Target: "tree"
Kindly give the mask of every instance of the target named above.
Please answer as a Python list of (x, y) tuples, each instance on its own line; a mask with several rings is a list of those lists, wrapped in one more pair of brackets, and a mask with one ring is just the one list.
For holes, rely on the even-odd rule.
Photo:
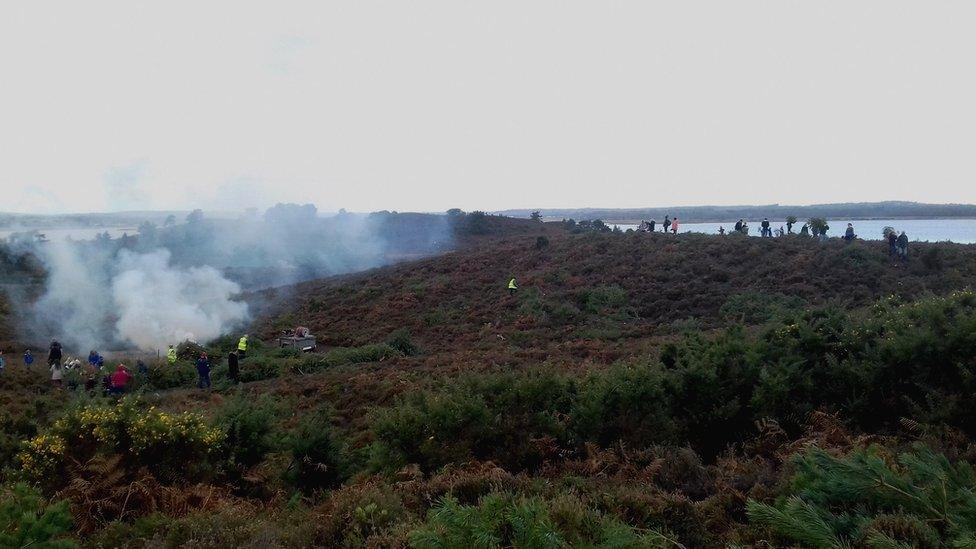
[(791, 234), (793, 233), (792, 229), (794, 224), (798, 221), (797, 217), (793, 215), (789, 215), (786, 219), (787, 231), (790, 235)]
[(448, 210), (447, 210), (446, 214), (451, 217), (458, 217), (464, 215), (464, 211), (459, 208), (452, 208)]
[(187, 215), (186, 222), (191, 225), (197, 224), (203, 221), (204, 217), (203, 211), (200, 209), (194, 209), (191, 213)]
[(170, 214), (165, 219), (164, 223), (164, 227), (169, 227), (175, 225), (176, 221), (176, 219), (174, 215)]
[(530, 216), (530, 218), (534, 221), (538, 222), (542, 222), (542, 216), (540, 211), (533, 211)]
[(819, 217), (813, 217), (808, 220), (808, 224), (810, 228), (812, 235), (816, 236), (821, 235), (825, 235), (829, 228), (826, 219)]

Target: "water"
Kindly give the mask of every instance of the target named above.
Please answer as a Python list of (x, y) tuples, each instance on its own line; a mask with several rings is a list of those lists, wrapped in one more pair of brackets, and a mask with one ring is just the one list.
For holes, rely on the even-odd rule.
[[(880, 220), (828, 220), (829, 229), (828, 236), (842, 237), (848, 222), (853, 223), (858, 239), (881, 240), (883, 228), (887, 226), (893, 227), (898, 231), (905, 231), (911, 241), (946, 241), (969, 244), (976, 243), (976, 219), (884, 219)], [(679, 223), (679, 233), (691, 232), (711, 234), (717, 234), (720, 226), (724, 226), (727, 232), (733, 229), (735, 222), (729, 223)], [(749, 235), (760, 236), (760, 221), (749, 221)], [(781, 226), (786, 230), (785, 220), (771, 220), (771, 226), (774, 232)], [(637, 229), (637, 224), (620, 224), (608, 223), (608, 225), (620, 227), (621, 230)], [(793, 228), (797, 234), (804, 223), (798, 222)], [(659, 220), (655, 230), (659, 232), (662, 228)]]

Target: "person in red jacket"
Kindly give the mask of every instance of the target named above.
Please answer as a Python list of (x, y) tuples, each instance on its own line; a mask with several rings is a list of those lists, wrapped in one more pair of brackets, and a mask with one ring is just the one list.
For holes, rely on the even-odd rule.
[(671, 225), (672, 233), (676, 235), (678, 231), (679, 225), (679, 221), (677, 217), (675, 217), (672, 221)]
[(132, 375), (127, 370), (123, 364), (118, 364), (118, 365), (115, 371), (111, 376), (110, 381), (111, 385), (110, 392), (113, 394), (121, 394), (125, 392), (128, 385), (132, 379)]

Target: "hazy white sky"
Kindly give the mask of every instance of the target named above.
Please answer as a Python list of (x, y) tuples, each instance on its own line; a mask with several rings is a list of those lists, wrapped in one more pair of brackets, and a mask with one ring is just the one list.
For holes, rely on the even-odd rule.
[(797, 203), (894, 199), (973, 202), (976, 173), (976, 2), (647, 1), (554, 1), (157, 2), (97, 1), (10, 1), (0, 4), (0, 211), (77, 211), (195, 207), (230, 210), (284, 201), (315, 202), (322, 210), (424, 210), (586, 206), (619, 207), (690, 204)]

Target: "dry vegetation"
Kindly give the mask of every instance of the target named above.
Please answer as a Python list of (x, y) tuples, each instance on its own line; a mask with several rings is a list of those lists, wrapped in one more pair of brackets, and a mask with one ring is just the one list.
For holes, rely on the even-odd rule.
[[(41, 371), (12, 366), (0, 378), (0, 456), (5, 464), (0, 539), (58, 540), (90, 547), (192, 546), (371, 547), (727, 547), (935, 547), (976, 543), (976, 477), (970, 468), (976, 420), (968, 404), (976, 383), (976, 294), (964, 290), (976, 281), (976, 246), (917, 245), (909, 265), (892, 264), (882, 243), (680, 235), (572, 234), (559, 225), (517, 224), (490, 217), (474, 227), (461, 217), (463, 247), (456, 252), (351, 276), (312, 282), (251, 296), (263, 314), (256, 328), (267, 342), (282, 328), (307, 324), (325, 345), (315, 355), (297, 355), (257, 344), (243, 365), (244, 384), (232, 386), (218, 365), (214, 392), (194, 390), (192, 365), (155, 365), (123, 402), (51, 389)], [(222, 357), (235, 343), (231, 335), (209, 345), (212, 356)], [(513, 275), (522, 289), (512, 297), (504, 289)]]

